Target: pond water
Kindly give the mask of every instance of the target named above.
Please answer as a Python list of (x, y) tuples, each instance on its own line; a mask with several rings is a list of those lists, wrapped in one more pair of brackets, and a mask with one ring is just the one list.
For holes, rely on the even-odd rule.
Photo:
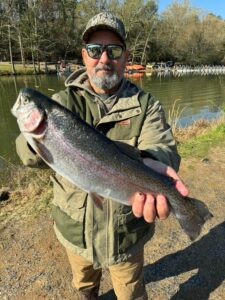
[[(168, 77), (144, 76), (138, 79), (130, 78), (130, 80), (152, 94), (156, 99), (160, 100), (165, 110), (167, 117), (172, 108), (174, 101), (179, 104), (179, 108), (183, 110), (182, 114), (179, 119), (179, 126), (185, 126), (200, 118), (204, 118), (209, 119), (217, 117), (220, 111), (220, 107), (225, 104), (225, 76), (200, 76), (178, 77)], [(0, 159), (0, 167), (3, 163), (3, 159), (14, 162), (19, 162), (15, 150), (15, 139), (19, 132), (16, 120), (12, 115), (10, 110), (17, 97), (20, 88), (27, 86), (35, 88), (50, 96), (54, 93), (64, 88), (64, 78), (53, 75), (49, 76), (42, 75), (40, 76), (18, 76), (0, 77)]]

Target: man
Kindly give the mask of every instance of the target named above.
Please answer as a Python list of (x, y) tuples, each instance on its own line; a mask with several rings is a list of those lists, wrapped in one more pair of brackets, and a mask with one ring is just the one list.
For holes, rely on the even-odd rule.
[[(86, 68), (74, 72), (65, 82), (66, 90), (53, 95), (54, 99), (77, 114), (88, 123), (113, 140), (134, 146), (141, 151), (132, 151), (123, 146), (121, 151), (125, 151), (135, 159), (139, 159), (157, 171), (172, 177), (177, 188), (183, 195), (187, 195), (188, 191), (179, 178), (175, 170), (178, 170), (180, 160), (170, 128), (166, 122), (161, 105), (156, 101), (152, 97), (124, 78), (124, 71), (128, 56), (125, 41), (125, 32), (123, 23), (113, 14), (104, 12), (95, 16), (89, 21), (83, 34), (84, 46), (82, 50), (82, 56)], [(55, 223), (54, 228), (59, 241), (65, 246), (72, 269), (73, 275), (73, 285), (79, 291), (80, 299), (97, 299), (102, 267), (108, 267), (117, 299), (147, 299), (143, 277), (143, 252), (144, 244), (153, 235), (154, 229), (153, 223), (156, 217), (164, 220), (169, 214), (169, 209), (165, 195), (157, 195), (156, 199), (152, 194), (137, 193), (130, 198), (132, 206), (125, 206), (108, 199), (102, 200), (102, 209), (96, 206), (87, 194), (57, 174), (53, 177), (54, 195), (52, 213)], [(21, 134), (16, 141), (18, 153), (25, 165), (36, 166), (40, 160)]]

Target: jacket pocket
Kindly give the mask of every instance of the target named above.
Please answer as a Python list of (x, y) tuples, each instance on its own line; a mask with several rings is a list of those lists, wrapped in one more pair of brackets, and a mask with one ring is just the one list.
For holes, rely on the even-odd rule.
[(85, 235), (85, 221), (86, 205), (87, 193), (79, 189), (60, 176), (56, 175), (57, 176), (50, 176), (53, 183), (54, 198), (52, 208), (52, 215), (55, 222), (56, 226), (66, 240), (80, 248), (86, 248)]
[(143, 238), (147, 235), (150, 229), (150, 224), (146, 223), (143, 217), (141, 218), (136, 218), (133, 214), (132, 209), (131, 207), (127, 207), (127, 212), (120, 214), (118, 214), (117, 219), (117, 223), (118, 245), (118, 249), (119, 253), (123, 253), (136, 244)]
[(77, 187), (62, 177), (58, 175), (54, 176), (50, 176), (53, 183), (53, 189), (54, 195), (53, 204), (58, 206), (58, 207), (72, 218), (78, 221), (83, 222), (86, 206), (87, 193)]

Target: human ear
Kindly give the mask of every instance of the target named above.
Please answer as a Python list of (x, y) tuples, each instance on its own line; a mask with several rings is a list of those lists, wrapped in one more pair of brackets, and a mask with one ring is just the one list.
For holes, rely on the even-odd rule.
[(85, 48), (82, 48), (82, 53), (81, 51), (83, 61), (86, 66), (87, 56), (88, 56), (87, 51)]

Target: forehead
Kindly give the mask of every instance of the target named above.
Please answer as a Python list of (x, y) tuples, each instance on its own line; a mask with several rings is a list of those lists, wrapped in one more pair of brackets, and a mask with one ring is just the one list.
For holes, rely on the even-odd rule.
[(107, 44), (123, 44), (117, 34), (111, 31), (107, 30), (100, 30), (102, 31), (97, 31), (91, 34), (91, 36), (89, 38), (88, 43), (92, 43)]

